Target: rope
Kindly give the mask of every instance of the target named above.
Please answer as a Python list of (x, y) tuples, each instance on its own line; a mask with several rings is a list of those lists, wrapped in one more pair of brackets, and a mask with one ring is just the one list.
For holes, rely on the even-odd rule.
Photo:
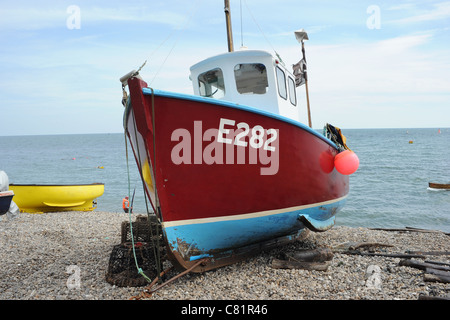
[(153, 82), (159, 74), (169, 57), (172, 53), (174, 49), (177, 45), (181, 38), (181, 36), (188, 26), (197, 12), (200, 6), (199, 5), (201, 0), (197, 0), (195, 7), (193, 11), (189, 17), (184, 25), (179, 30), (173, 29), (169, 36), (158, 46), (152, 54), (152, 55), (170, 38), (171, 38), (175, 31), (181, 31), (178, 37), (175, 41), (169, 52), (166, 56), (162, 63), (160, 64), (159, 68), (149, 83), (150, 87), (151, 86)]
[[(154, 180), (155, 202), (155, 212), (158, 222), (158, 216), (161, 220), (162, 218), (158, 193), (157, 194), (156, 179), (156, 172), (154, 168), (156, 165), (156, 138), (155, 111), (154, 96), (154, 92), (153, 88), (150, 88), (152, 93), (151, 97), (152, 117), (153, 141), (153, 155), (154, 159), (152, 167), (153, 171)], [(157, 222), (156, 227), (156, 247), (153, 238), (153, 232), (151, 228), (152, 238), (152, 242), (154, 250), (155, 260), (157, 260), (157, 271), (159, 281), (161, 276), (159, 276), (161, 272), (160, 267), (160, 262), (161, 256), (159, 240), (159, 225)]]
[[(152, 239), (153, 252), (155, 259), (158, 278), (160, 281), (161, 267), (161, 255), (159, 239), (160, 232), (159, 225), (159, 220), (157, 219), (155, 227), (156, 227), (156, 234), (153, 234), (153, 229), (151, 228), (150, 213), (148, 206), (147, 195), (144, 184), (144, 182), (142, 182), (147, 213), (150, 226), (151, 239)], [(139, 274), (140, 274), (149, 282), (153, 281), (146, 276), (138, 264), (135, 250), (134, 241), (133, 230), (131, 218), (131, 209), (129, 213), (130, 233), (131, 235), (135, 264)], [(129, 199), (131, 191), (130, 180), (129, 166), (128, 147), (126, 133), (128, 129), (128, 126), (126, 127), (124, 137), (125, 137), (126, 157), (127, 168), (128, 178), (128, 187)], [(154, 100), (153, 89), (151, 88), (152, 94), (152, 118), (153, 132), (154, 158), (156, 161), (155, 127)], [(153, 171), (153, 177), (155, 181), (155, 198), (156, 202), (154, 210), (157, 210), (160, 215), (159, 201), (156, 189), (156, 178), (154, 168)], [(142, 168), (139, 143), (137, 143), (136, 147), (138, 163), (140, 168)], [(138, 136), (136, 126), (136, 120), (137, 119), (133, 118), (134, 122), (134, 134), (137, 140)], [(155, 242), (155, 235), (156, 237), (156, 245)]]
[[(156, 226), (156, 247), (150, 219), (149, 221), (153, 248), (156, 263), (157, 273), (157, 277), (160, 281), (161, 273), (160, 267), (161, 263), (161, 255), (159, 243), (159, 237), (160, 233), (159, 224), (159, 219), (157, 219)], [(140, 274), (149, 282), (153, 281), (149, 277), (148, 278), (139, 266), (136, 255), (132, 224), (131, 215), (131, 210), (129, 210), (129, 216), (130, 230), (135, 264), (139, 274)], [(124, 134), (126, 151), (126, 157), (128, 181), (128, 193), (130, 199), (131, 189), (130, 183), (129, 160), (128, 153), (127, 132), (128, 128), (125, 128)], [(154, 158), (156, 162), (155, 119), (154, 100), (153, 89), (150, 88), (152, 92), (152, 108), (153, 142)], [(150, 83), (151, 84), (155, 79), (181, 38), (181, 34), (180, 34), (154, 76)], [(156, 188), (156, 179), (154, 165), (152, 167), (153, 171), (153, 175), (155, 182), (155, 214), (157, 214), (157, 218), (161, 216), (159, 201)], [(200, 0), (197, 0), (195, 9), (181, 30), (184, 32), (195, 14), (198, 11)], [(151, 54), (150, 57), (153, 56), (174, 33), (175, 28)], [(144, 183), (143, 181), (144, 195), (146, 204), (147, 214), (151, 214), (148, 209), (147, 196), (145, 189)], [(142, 168), (139, 146), (137, 142), (137, 148), (139, 167)], [(147, 61), (146, 59), (143, 64), (139, 68), (136, 74), (140, 72), (142, 68), (146, 65)], [(135, 136), (137, 140), (136, 124), (136, 120), (134, 117), (134, 124)], [(128, 98), (124, 92), (123, 103)], [(125, 91), (123, 86), (123, 91)]]
[[(151, 279), (147, 276), (145, 274), (141, 268), (139, 266), (136, 255), (135, 245), (134, 240), (132, 223), (131, 216), (131, 208), (130, 206), (129, 214), (129, 218), (130, 230), (132, 245), (133, 255), (138, 273), (142, 275), (148, 282), (151, 282)], [(126, 154), (127, 171), (128, 179), (128, 187), (129, 199), (130, 197), (131, 190), (130, 183), (129, 160), (128, 153), (128, 144), (126, 138), (126, 129), (124, 135), (125, 140)]]
[(243, 0), (245, 5), (251, 16), (254, 22), (265, 39), (269, 45), (275, 53), (280, 59), (281, 61), (281, 59), (277, 52), (267, 37), (262, 30), (262, 29), (256, 20), (247, 4), (245, 0)]
[(241, 37), (241, 47), (244, 47), (243, 32), (243, 22), (242, 5), (242, 0), (240, 0), (240, 27), (241, 31), (240, 29)]

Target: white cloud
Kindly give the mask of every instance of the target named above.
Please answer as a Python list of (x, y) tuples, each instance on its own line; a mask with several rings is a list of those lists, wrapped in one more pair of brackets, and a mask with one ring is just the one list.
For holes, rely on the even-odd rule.
[[(433, 5), (434, 8), (423, 13), (420, 13), (404, 18), (387, 21), (385, 23), (392, 23), (399, 24), (412, 23), (441, 20), (450, 18), (450, 2), (443, 2), (434, 4)], [(396, 10), (411, 9), (415, 7), (409, 4), (405, 4), (401, 6), (391, 7), (390, 10)]]
[[(306, 49), (308, 64), (310, 98), (313, 116), (313, 126), (319, 127), (328, 121), (347, 127), (393, 127), (424, 126), (430, 123), (444, 122), (445, 117), (449, 118), (450, 88), (450, 67), (449, 50), (426, 50), (433, 38), (432, 33), (407, 35), (369, 43), (354, 42), (337, 45), (321, 46), (307, 44)], [(283, 60), (288, 64), (297, 62), (302, 57), (299, 47), (288, 47), (283, 50)], [(305, 88), (299, 88), (300, 95)]]
[[(133, 6), (101, 7), (88, 4), (82, 4), (78, 6), (80, 15), (81, 28), (92, 23), (109, 22), (138, 22), (155, 23), (168, 25), (174, 28), (178, 28), (186, 22), (188, 17), (187, 13), (174, 12), (166, 9), (154, 10), (148, 10), (144, 8)], [(57, 6), (53, 5), (29, 6), (3, 6), (0, 10), (1, 19), (0, 20), (0, 30), (38, 30), (50, 28), (65, 28), (67, 21), (73, 13), (66, 10), (70, 7), (62, 5)]]

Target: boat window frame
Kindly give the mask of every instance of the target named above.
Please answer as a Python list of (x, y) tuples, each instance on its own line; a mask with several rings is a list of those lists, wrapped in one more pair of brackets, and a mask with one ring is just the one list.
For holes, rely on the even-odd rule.
[[(225, 82), (223, 70), (219, 67), (217, 67), (206, 71), (199, 74), (197, 78), (199, 91), (199, 95), (203, 97), (213, 98), (216, 99), (220, 99), (224, 97), (226, 93)], [(215, 82), (211, 82), (207, 83), (205, 78), (201, 80), (201, 77), (205, 77), (208, 73), (217, 72), (217, 71), (221, 73), (217, 77), (217, 81)], [(210, 94), (205, 93), (207, 92), (208, 85), (211, 92)], [(216, 88), (214, 92), (213, 93), (211, 88)], [(224, 85), (221, 89), (220, 84), (221, 83)], [(219, 85), (215, 86), (212, 84), (215, 83)], [(214, 96), (219, 93), (221, 95), (219, 96)], [(220, 78), (221, 78), (221, 82), (220, 83)]]
[(295, 82), (293, 78), (289, 76), (288, 77), (288, 88), (290, 101), (293, 106), (297, 106), (296, 88)]
[[(280, 97), (286, 100), (287, 100), (287, 94), (286, 76), (284, 70), (282, 70), (278, 65), (276, 68), (277, 82), (278, 92)], [(284, 88), (284, 96), (282, 93), (281, 88)], [(282, 75), (282, 80), (281, 78)]]
[[(246, 95), (256, 94), (257, 95), (263, 95), (267, 93), (269, 89), (269, 82), (267, 73), (267, 69), (266, 65), (262, 63), (253, 62), (251, 63), (239, 63), (234, 66), (233, 70), (235, 79), (236, 89), (239, 94)], [(252, 79), (251, 83), (255, 83), (258, 85), (244, 86), (240, 86), (241, 76), (244, 82), (246, 78), (246, 75), (251, 75), (246, 79)], [(248, 66), (253, 66), (253, 69), (243, 70), (246, 68), (242, 68), (243, 65)], [(258, 78), (254, 77), (250, 77), (255, 74), (257, 75), (259, 74), (256, 72), (260, 72), (261, 77)], [(242, 70), (242, 74), (237, 73)], [(247, 91), (243, 89), (249, 90)], [(264, 92), (261, 91), (264, 90)]]

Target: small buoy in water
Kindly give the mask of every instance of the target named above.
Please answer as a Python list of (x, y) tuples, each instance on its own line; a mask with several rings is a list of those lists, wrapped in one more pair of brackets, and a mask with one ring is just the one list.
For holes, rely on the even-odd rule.
[(409, 144), (413, 144), (413, 140), (411, 140), (410, 139)]
[(353, 151), (347, 150), (344, 151), (336, 155), (334, 159), (334, 163), (336, 170), (340, 173), (344, 175), (348, 175), (352, 174), (357, 171), (357, 170), (359, 166), (359, 159)]

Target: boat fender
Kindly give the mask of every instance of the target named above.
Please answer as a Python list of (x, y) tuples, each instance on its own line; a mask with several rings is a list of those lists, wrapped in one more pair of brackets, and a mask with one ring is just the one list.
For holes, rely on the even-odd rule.
[(334, 163), (336, 170), (340, 173), (344, 175), (350, 175), (357, 171), (357, 170), (359, 166), (359, 159), (357, 155), (352, 151), (348, 149), (336, 155), (334, 159)]

